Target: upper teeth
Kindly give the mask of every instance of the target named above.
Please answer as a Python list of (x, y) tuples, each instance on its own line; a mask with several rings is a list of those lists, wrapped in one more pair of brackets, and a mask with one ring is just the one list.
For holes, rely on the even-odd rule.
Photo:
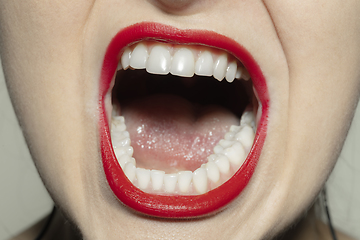
[(141, 42), (125, 49), (122, 55), (118, 66), (118, 70), (122, 69), (126, 69), (130, 67), (134, 69), (145, 69), (149, 73), (165, 75), (169, 73), (173, 75), (185, 77), (191, 77), (195, 74), (201, 76), (212, 76), (220, 81), (225, 78), (228, 82), (232, 82), (235, 78), (240, 79), (249, 80), (250, 76), (246, 69), (242, 65), (239, 61), (224, 51), (217, 51), (221, 53), (214, 53), (214, 50), (207, 47), (201, 47), (191, 46), (183, 47), (161, 43), (151, 43)]
[(249, 152), (254, 140), (255, 122), (254, 114), (249, 111), (244, 112), (240, 121), (240, 126), (231, 126), (229, 130), (225, 135), (224, 139), (220, 141), (214, 148), (214, 153), (208, 157), (208, 162), (197, 169), (193, 172), (189, 171), (181, 171), (177, 173), (167, 174), (161, 170), (137, 168), (135, 159), (132, 157), (133, 153), (129, 134), (126, 130), (125, 120), (123, 116), (113, 116), (112, 120), (111, 137), (114, 150), (116, 157), (125, 174), (131, 182), (141, 189), (145, 191), (170, 194), (174, 193), (183, 194), (201, 194), (217, 187), (226, 181), (240, 168)]

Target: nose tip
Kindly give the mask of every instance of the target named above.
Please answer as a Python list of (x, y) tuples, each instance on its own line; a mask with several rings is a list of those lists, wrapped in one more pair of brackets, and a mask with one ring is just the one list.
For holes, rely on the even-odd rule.
[(190, 5), (196, 1), (193, 0), (147, 0), (150, 2), (163, 10), (167, 12), (175, 12), (184, 10), (189, 7), (190, 7)]

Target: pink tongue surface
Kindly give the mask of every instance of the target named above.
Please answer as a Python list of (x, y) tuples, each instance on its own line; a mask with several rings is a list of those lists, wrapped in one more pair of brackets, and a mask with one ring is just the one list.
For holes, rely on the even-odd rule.
[(238, 125), (239, 120), (236, 116), (223, 107), (211, 105), (205, 106), (195, 105), (183, 98), (172, 95), (156, 95), (132, 101), (131, 103), (121, 105), (121, 114), (125, 117), (127, 129), (129, 131), (132, 145), (134, 149), (134, 157), (137, 163), (137, 167), (162, 170), (167, 173), (171, 173), (183, 170), (189, 170), (194, 171), (203, 163), (207, 163), (207, 156), (213, 153), (213, 148), (229, 129), (230, 125)]

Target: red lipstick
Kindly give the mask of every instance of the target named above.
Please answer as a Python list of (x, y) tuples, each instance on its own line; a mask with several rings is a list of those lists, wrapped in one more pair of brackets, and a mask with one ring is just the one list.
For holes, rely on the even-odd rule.
[[(235, 41), (227, 37), (211, 31), (201, 30), (183, 30), (162, 24), (145, 22), (136, 24), (128, 27), (122, 30), (113, 38), (108, 47), (104, 58), (101, 75), (100, 84), (99, 102), (100, 116), (99, 120), (100, 144), (103, 166), (107, 181), (111, 189), (115, 195), (122, 203), (138, 212), (148, 215), (166, 218), (187, 218), (196, 217), (209, 214), (220, 210), (238, 196), (248, 184), (258, 162), (265, 139), (267, 130), (267, 123), (269, 107), (269, 101), (268, 92), (265, 79), (260, 68), (247, 50)], [(190, 44), (205, 45), (222, 49), (231, 53), (240, 60), (250, 73), (252, 80), (262, 106), (262, 115), (257, 130), (253, 146), (245, 161), (238, 171), (226, 182), (217, 188), (201, 195), (181, 196), (169, 196), (152, 194), (146, 193), (137, 188), (127, 179), (116, 158), (113, 149), (110, 138), (109, 123), (106, 113), (104, 99), (110, 88), (110, 84), (115, 73), (121, 52), (125, 47), (141, 40), (147, 40), (162, 41), (177, 44)]]

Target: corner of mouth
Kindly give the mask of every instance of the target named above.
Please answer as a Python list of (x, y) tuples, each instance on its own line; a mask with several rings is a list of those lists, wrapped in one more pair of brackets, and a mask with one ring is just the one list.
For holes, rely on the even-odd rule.
[[(100, 148), (105, 176), (112, 191), (119, 201), (138, 212), (147, 215), (165, 218), (188, 218), (205, 216), (222, 210), (243, 191), (249, 182), (258, 162), (266, 137), (269, 106), (269, 100), (266, 82), (259, 66), (248, 51), (238, 43), (232, 39), (214, 32), (203, 30), (181, 29), (166, 25), (150, 22), (144, 22), (129, 26), (119, 31), (111, 41), (105, 54), (100, 80), (99, 101), (100, 116), (99, 120)], [(248, 71), (259, 107), (255, 117), (251, 115), (250, 111), (243, 110), (240, 117), (240, 122), (248, 124), (249, 128), (256, 129), (250, 146), (246, 147), (245, 155), (242, 160), (236, 160), (239, 153), (238, 148), (231, 148), (233, 144), (245, 146), (239, 139), (240, 131), (246, 128), (242, 125), (230, 127), (224, 137), (214, 148), (214, 154), (208, 157), (208, 161), (190, 174), (191, 171), (181, 171), (182, 175), (169, 174), (153, 169), (140, 168), (136, 170), (136, 164), (131, 156), (121, 157), (125, 152), (132, 154), (129, 134), (125, 132), (126, 127), (123, 117), (110, 115), (104, 100), (112, 90), (117, 69), (137, 68), (122, 62), (121, 58), (126, 51), (131, 51), (142, 42), (156, 43), (160, 46), (165, 44), (173, 46), (178, 50), (182, 46), (200, 46), (205, 49), (212, 48), (229, 55), (228, 59)], [(210, 178), (208, 181), (218, 181), (217, 173), (222, 166), (218, 156), (224, 155), (225, 149), (229, 149), (227, 154), (235, 157), (233, 163), (239, 164), (231, 175), (219, 184), (211, 188), (194, 179), (198, 176), (204, 179), (204, 175)], [(150, 182), (154, 185), (155, 179), (159, 179), (159, 171), (162, 178), (168, 174), (168, 189), (161, 179), (161, 190), (157, 192), (151, 191)], [(190, 182), (191, 193), (187, 187), (183, 192), (180, 183), (179, 176), (183, 178), (182, 182)], [(113, 144), (116, 137), (123, 145), (117, 147)], [(212, 168), (216, 178), (211, 179), (211, 173)], [(228, 157), (229, 167), (231, 162)], [(143, 180), (144, 177), (151, 180)], [(114, 131), (112, 129), (122, 129)], [(218, 170), (214, 169), (216, 165)]]

